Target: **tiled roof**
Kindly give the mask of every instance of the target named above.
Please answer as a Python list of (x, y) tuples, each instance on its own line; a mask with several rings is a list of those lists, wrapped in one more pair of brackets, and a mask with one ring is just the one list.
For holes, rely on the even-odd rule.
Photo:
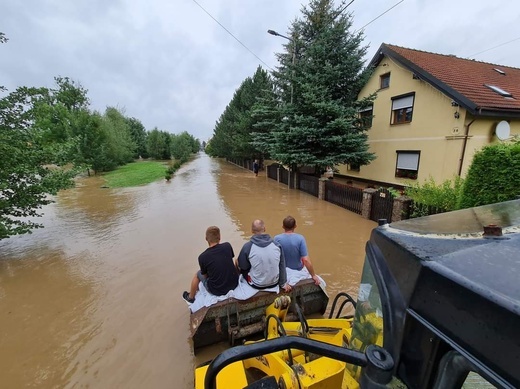
[[(438, 54), (400, 47), (392, 45), (383, 44), (380, 51), (400, 62), (414, 72), (421, 78), (425, 79), (457, 101), (471, 110), (476, 112), (481, 109), (487, 111), (520, 111), (520, 69), (511, 67), (493, 64), (455, 57), (456, 56)], [(484, 85), (493, 85), (511, 94), (512, 98), (503, 96)], [(493, 69), (498, 69), (506, 74), (502, 74)]]

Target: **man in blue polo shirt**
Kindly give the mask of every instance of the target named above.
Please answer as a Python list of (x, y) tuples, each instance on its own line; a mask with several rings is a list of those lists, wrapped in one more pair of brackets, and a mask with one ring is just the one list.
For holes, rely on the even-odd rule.
[(296, 222), (295, 218), (291, 216), (287, 216), (283, 221), (283, 228), (285, 232), (274, 237), (274, 241), (281, 246), (284, 254), (286, 266), (291, 269), (301, 271), (305, 266), (316, 285), (320, 285), (320, 279), (316, 274), (309, 258), (306, 242), (304, 236), (294, 232), (296, 226)]

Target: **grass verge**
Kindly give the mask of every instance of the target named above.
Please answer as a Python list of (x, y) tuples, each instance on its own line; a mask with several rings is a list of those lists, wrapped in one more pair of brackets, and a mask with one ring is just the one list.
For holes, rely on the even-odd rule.
[(138, 161), (120, 167), (113, 171), (108, 172), (103, 175), (108, 187), (115, 188), (129, 187), (143, 185), (165, 178), (165, 170), (167, 166), (166, 162), (154, 161)]

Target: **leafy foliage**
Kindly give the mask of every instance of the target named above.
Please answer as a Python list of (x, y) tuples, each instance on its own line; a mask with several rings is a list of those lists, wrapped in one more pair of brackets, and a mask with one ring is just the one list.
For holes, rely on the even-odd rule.
[(464, 182), (462, 178), (456, 176), (451, 180), (445, 180), (442, 184), (437, 184), (432, 177), (422, 183), (416, 183), (406, 188), (405, 192), (413, 201), (410, 217), (415, 217), (426, 216), (430, 214), (450, 211), (458, 209), (458, 204)]
[(185, 131), (183, 133), (171, 135), (171, 144), (170, 149), (172, 157), (182, 163), (186, 162), (191, 154), (196, 153), (200, 149), (200, 145), (199, 141), (190, 134)]
[(60, 190), (74, 185), (72, 179), (76, 172), (70, 169), (65, 169), (57, 165), (49, 165), (56, 161), (56, 155), (40, 129), (34, 126), (36, 109), (33, 108), (48, 97), (48, 90), (44, 88), (29, 88), (21, 87), (0, 100), (0, 153), (1, 157), (0, 162), (0, 240), (13, 235), (25, 233), (42, 226), (27, 217), (41, 216), (37, 212), (42, 206), (52, 202), (48, 195), (54, 195)]
[(515, 199), (520, 193), (520, 142), (517, 141), (513, 143), (503, 143), (490, 145), (485, 147), (480, 151), (476, 153), (470, 167), (463, 187), (459, 205), (460, 208), (465, 208), (505, 201)]

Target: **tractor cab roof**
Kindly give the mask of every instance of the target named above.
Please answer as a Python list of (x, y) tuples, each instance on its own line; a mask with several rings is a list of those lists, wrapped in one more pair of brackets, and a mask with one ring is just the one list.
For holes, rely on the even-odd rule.
[(498, 384), (520, 385), (520, 371), (517, 366), (520, 353), (520, 234), (520, 200), (506, 202), (398, 222), (376, 228), (367, 247), (367, 252), (374, 252), (376, 272), (380, 274), (382, 292), (387, 317), (394, 317), (385, 331), (385, 337), (392, 339), (388, 347), (396, 360), (400, 358), (399, 353), (406, 340), (404, 321), (415, 320), (466, 357), (482, 372)]

